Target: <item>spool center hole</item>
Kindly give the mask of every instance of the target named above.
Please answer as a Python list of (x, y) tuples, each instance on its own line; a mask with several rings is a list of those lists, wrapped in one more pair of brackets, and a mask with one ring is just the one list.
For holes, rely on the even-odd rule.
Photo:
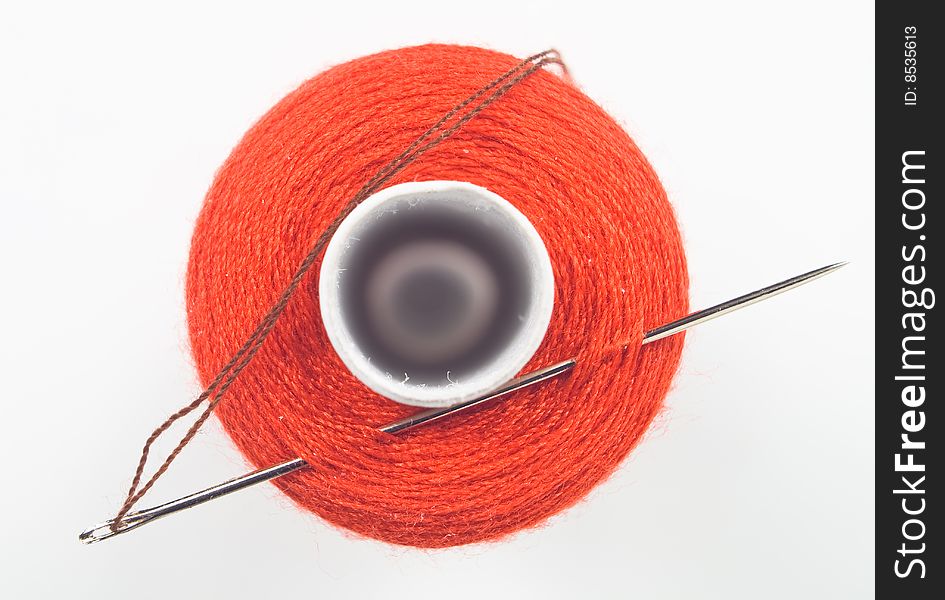
[(500, 352), (519, 331), (532, 291), (519, 240), (487, 211), (474, 211), (459, 201), (455, 204), (419, 204), (406, 210), (392, 211), (368, 225), (352, 240), (341, 265), (344, 275), (339, 282), (344, 318), (353, 337), (370, 362), (396, 378), (408, 377), (412, 385), (444, 386), (474, 372)]

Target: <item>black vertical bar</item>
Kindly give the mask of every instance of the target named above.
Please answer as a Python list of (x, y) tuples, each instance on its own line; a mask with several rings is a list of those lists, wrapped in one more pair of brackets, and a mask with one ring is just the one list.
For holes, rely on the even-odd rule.
[(937, 303), (945, 268), (941, 260), (942, 234), (941, 140), (945, 109), (939, 83), (945, 64), (941, 60), (941, 38), (945, 33), (945, 23), (933, 14), (936, 3), (879, 1), (876, 17), (876, 335), (876, 524), (875, 569), (877, 598), (945, 598), (941, 545), (945, 540), (941, 528), (943, 475), (940, 448), (944, 443), (941, 402), (945, 402), (942, 352), (942, 315)]

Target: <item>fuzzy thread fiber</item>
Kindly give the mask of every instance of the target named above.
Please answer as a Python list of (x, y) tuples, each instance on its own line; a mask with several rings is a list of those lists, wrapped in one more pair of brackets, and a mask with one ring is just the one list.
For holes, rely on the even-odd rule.
[[(346, 369), (331, 347), (320, 319), (316, 263), (257, 356), (236, 381), (215, 412), (240, 450), (259, 468), (301, 455), (312, 466), (274, 481), (293, 501), (337, 526), (390, 543), (422, 547), (444, 547), (495, 539), (537, 524), (577, 502), (612, 472), (636, 445), (661, 407), (680, 357), (682, 334), (641, 347), (644, 331), (684, 315), (688, 308), (685, 258), (673, 211), (652, 168), (622, 128), (576, 87), (544, 69), (524, 81), (390, 181), (459, 180), (483, 186), (512, 202), (535, 225), (550, 252), (556, 283), (554, 312), (546, 337), (526, 371), (575, 356), (580, 360), (571, 373), (516, 393), (487, 407), (396, 436), (379, 432), (374, 427), (416, 411), (372, 393)], [(280, 294), (313, 241), (366, 180), (462, 99), (520, 61), (508, 55), (472, 47), (429, 45), (379, 53), (328, 69), (292, 92), (250, 129), (217, 174), (195, 227), (187, 277), (187, 307), (192, 350), (201, 379), (207, 384), (244, 341)]]

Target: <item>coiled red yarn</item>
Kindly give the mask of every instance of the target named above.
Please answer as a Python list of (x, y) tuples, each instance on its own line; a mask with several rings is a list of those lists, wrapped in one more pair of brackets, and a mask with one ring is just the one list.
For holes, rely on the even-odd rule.
[[(235, 382), (215, 412), (240, 450), (259, 468), (301, 455), (312, 467), (274, 481), (291, 499), (335, 525), (387, 542), (422, 547), (443, 547), (494, 539), (538, 523), (577, 502), (612, 472), (635, 446), (660, 408), (678, 363), (683, 341), (680, 335), (641, 347), (642, 332), (686, 314), (688, 285), (685, 258), (673, 211), (653, 170), (620, 125), (577, 89), (554, 73), (542, 69), (524, 81), (398, 175), (390, 184), (419, 180), (461, 180), (484, 186), (510, 201), (531, 220), (547, 244), (556, 276), (555, 307), (548, 333), (528, 370), (576, 356), (580, 359), (572, 373), (515, 394), (484, 409), (399, 435), (380, 434), (374, 427), (415, 411), (372, 393), (346, 370), (329, 343), (320, 320), (316, 263), (258, 355)], [(293, 91), (251, 128), (219, 171), (195, 227), (187, 279), (187, 304), (192, 351), (201, 377), (206, 384), (241, 345), (279, 295), (315, 239), (366, 180), (458, 102), (519, 62), (509, 55), (472, 47), (429, 45), (379, 53), (331, 68)]]

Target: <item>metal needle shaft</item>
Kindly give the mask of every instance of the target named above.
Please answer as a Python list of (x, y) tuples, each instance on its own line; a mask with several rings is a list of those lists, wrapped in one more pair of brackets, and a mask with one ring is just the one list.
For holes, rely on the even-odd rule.
[(749, 293), (691, 314), (682, 318), (649, 331), (644, 336), (643, 343), (649, 343), (675, 334), (697, 325), (749, 306), (805, 284), (835, 271), (849, 263), (845, 261), (825, 266)]
[[(113, 519), (88, 529), (79, 535), (79, 540), (85, 543), (94, 543), (134, 529), (152, 521), (262, 482), (270, 480), (308, 466), (303, 458), (296, 458), (280, 464), (244, 475), (173, 501), (126, 515), (116, 529), (112, 530)], [(835, 271), (848, 263), (842, 262), (826, 266), (791, 278), (694, 313), (646, 332), (641, 342), (646, 344), (675, 334), (697, 325), (777, 295)], [(513, 379), (489, 394), (451, 406), (428, 409), (380, 427), (380, 431), (392, 434), (438, 420), (564, 373), (575, 366), (577, 360), (572, 358)]]

